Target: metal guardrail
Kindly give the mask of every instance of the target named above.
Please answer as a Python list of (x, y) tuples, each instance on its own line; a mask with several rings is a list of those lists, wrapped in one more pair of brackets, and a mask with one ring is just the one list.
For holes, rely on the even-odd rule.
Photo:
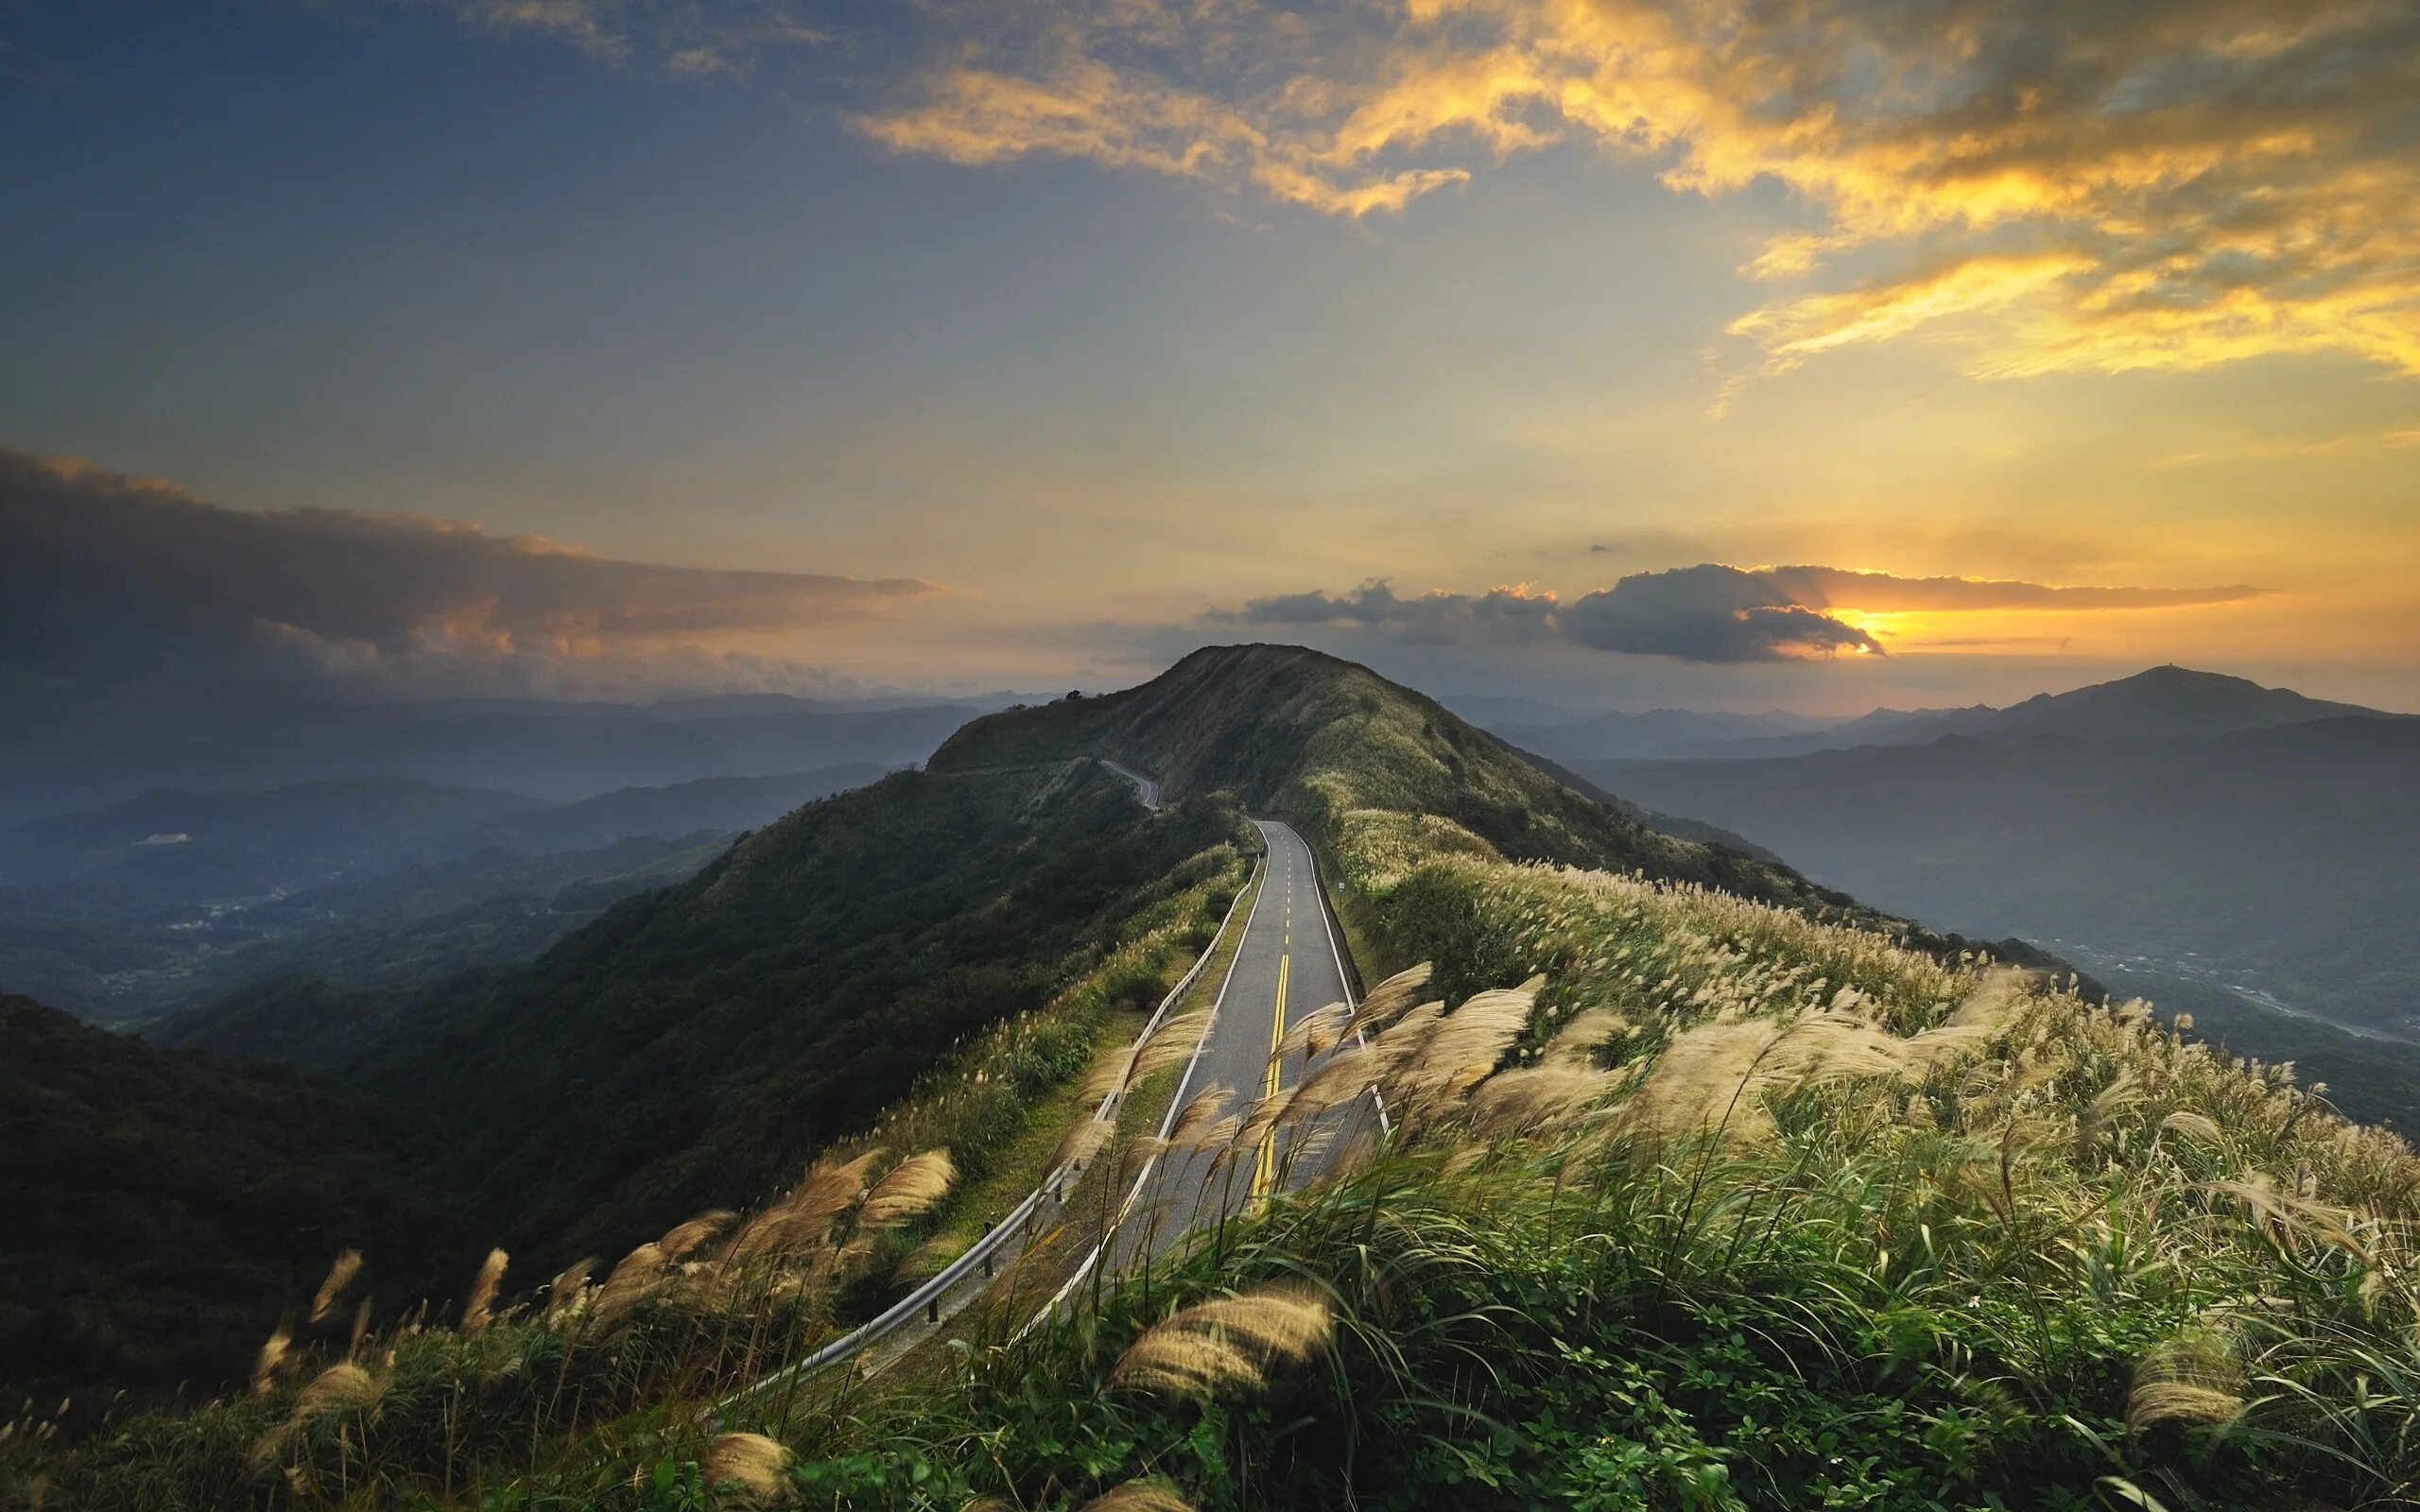
[[(1159, 1160), (1155, 1154), (1146, 1161), (1108, 1226), (1104, 1238), (1097, 1243), (1063, 1286), (1019, 1331), (1019, 1338), (1044, 1325), (1067, 1302), (1101, 1263), (1110, 1243), (1140, 1199)], [(1322, 920), (1348, 1008), (1359, 1006), (1358, 972), (1350, 966), (1341, 946), (1342, 931), (1322, 895)], [(1193, 1060), (1188, 1060), (1183, 1079), (1156, 1134), (1165, 1143), (1185, 1098), (1193, 1072)], [(1374, 1086), (1369, 1092), (1382, 1135), (1392, 1130), (1392, 1121), (1382, 1097)], [(1315, 890), (1322, 885), (1317, 849), (1304, 842), (1311, 862)], [(1272, 821), (1291, 831), (1291, 826), (1281, 818)], [(1222, 1004), (1226, 987), (1222, 984), (1218, 1004)], [(1357, 1042), (1366, 1042), (1366, 1034), (1356, 1034)], [(1194, 1059), (1199, 1059), (1201, 1045), (1197, 1045)], [(1206, 1024), (1202, 1040), (1206, 1042), (1209, 1028)]]
[[(1133, 1182), (1104, 1228), (1102, 1239), (1097, 1241), (1064, 1283), (1017, 1332), (1020, 1339), (1049, 1319), (1093, 1273), (1150, 1180), (1160, 1158), (1156, 1152), (1145, 1160)], [(1156, 1138), (1165, 1143), (1184, 1104), (1201, 1054), (1215, 1025), (1228, 988), (1241, 960), (1242, 949), (1240, 942), (1211, 1008), (1210, 1018), (1188, 1058), (1168, 1107), (1156, 1132)], [(1247, 939), (1262, 898), (1255, 896), (1253, 913), (1246, 918), (1244, 934)], [(1265, 851), (1258, 872), (1265, 879), (1268, 860)]]
[[(1065, 1183), (1081, 1170), (1078, 1161), (1054, 1170), (1004, 1218), (950, 1264), (873, 1318), (804, 1357), (716, 1402), (717, 1413), (784, 1382), (853, 1357), (925, 1314), (937, 1323), (940, 1301), (979, 1267), (987, 1280), (994, 1274), (993, 1259), (1010, 1241), (1028, 1232), (1031, 1221), (1046, 1201), (1062, 1201)], [(1197, 981), (1224, 938), (1243, 898), (1266, 868), (1265, 857), (1235, 896), (1215, 936), (1179, 983), (1165, 996), (1136, 1039), (1137, 1047), (1156, 1033), (1175, 1005)], [(1107, 1096), (1094, 1114), (1095, 1122), (1115, 1118), (1123, 1090)]]

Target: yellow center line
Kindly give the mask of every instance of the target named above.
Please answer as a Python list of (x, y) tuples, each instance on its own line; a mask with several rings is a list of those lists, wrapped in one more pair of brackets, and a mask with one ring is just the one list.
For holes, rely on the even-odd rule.
[[(1264, 1097), (1272, 1096), (1279, 1091), (1282, 1066), (1277, 1051), (1286, 1031), (1286, 1004), (1291, 954), (1281, 954), (1275, 992), (1270, 1057), (1264, 1078)], [(1275, 1174), (1274, 1168), (1275, 1130), (1273, 1126), (1262, 1136), (1257, 1152), (1252, 1196), (1256, 1200), (1265, 1197), (1273, 1185)]]

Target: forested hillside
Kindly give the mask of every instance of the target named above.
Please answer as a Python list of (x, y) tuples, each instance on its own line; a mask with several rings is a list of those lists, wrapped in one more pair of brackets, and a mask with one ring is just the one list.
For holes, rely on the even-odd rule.
[(0, 1000), (0, 1375), (8, 1387), (43, 1400), (128, 1388), (143, 1398), (185, 1387), (207, 1396), (236, 1375), (285, 1310), (308, 1297), (337, 1252), (356, 1246), (378, 1257), (364, 1283), (398, 1307), (439, 1282), (434, 1267), (458, 1258), (476, 1237), (429, 1177), (442, 1141), (436, 1127), (363, 1094), (263, 1064), (153, 1049), (15, 996)]
[[(1240, 881), (1238, 816), (1216, 800), (1147, 815), (1125, 781), (1079, 764), (977, 777), (902, 776), (809, 806), (745, 841), (688, 884), (631, 899), (535, 961), (414, 990), (335, 989), (314, 981), (274, 981), (185, 1026), (192, 1044), (292, 1058), (325, 1075), (152, 1047), (10, 999), (9, 1043), (28, 1046), (0, 1088), (10, 1208), (32, 1216), (8, 1227), (0, 1255), (26, 1305), (6, 1314), (23, 1348), (0, 1351), (0, 1384), (99, 1394), (118, 1384), (220, 1388), (342, 1246), (365, 1250), (385, 1320), (421, 1297), (459, 1297), (491, 1243), (556, 1269), (586, 1248), (619, 1252), (707, 1207), (748, 1201), (794, 1175), (807, 1155), (873, 1123), (986, 1035), (1092, 982), (1090, 1005), (1000, 1064), (1019, 1068), (1006, 1092), (1034, 1093), (1081, 1071), (1102, 1013), (1149, 994)], [(953, 1114), (961, 1168), (979, 1175), (985, 1140), (1012, 1137), (1017, 1110), (974, 1096)]]
[[(855, 1509), (1374, 1507), (1799, 1509), (2394, 1507), (2419, 1498), (2420, 1163), (2399, 1138), (2342, 1121), (2281, 1069), (2234, 1060), (2059, 973), (2019, 971), (1819, 895), (1782, 868), (1655, 834), (1567, 791), (1432, 705), (1357, 667), (1286, 647), (1201, 652), (1145, 689), (978, 721), (902, 790), (989, 811), (946, 786), (1068, 796), (1078, 816), (1113, 779), (1067, 757), (1094, 750), (1155, 773), (1210, 824), (1219, 791), (1291, 814), (1318, 846), (1371, 992), (1353, 1016), (1299, 1008), (1337, 1047), (1317, 1072), (1219, 1124), (1166, 1131), (1222, 1162), (1317, 1141), (1324, 1113), (1379, 1092), (1391, 1129), (1128, 1277), (1098, 1276), (1041, 1328), (1016, 1292), (870, 1383), (837, 1375), (732, 1395), (830, 1332), (834, 1283), (947, 1185), (936, 1157), (896, 1163), (849, 1141), (748, 1215), (717, 1214), (633, 1249), (596, 1284), (572, 1274), (514, 1310), (313, 1358), (289, 1385), (180, 1422), (149, 1421), (34, 1467), (75, 1503), (680, 1508), (777, 1503)], [(697, 921), (725, 888), (755, 900), (734, 918), (808, 903), (771, 849), (766, 876), (729, 867), (572, 941), (563, 978), (463, 1010), (422, 1059), (386, 1062), (389, 1088), (501, 1044), (505, 1065), (562, 1095), (613, 1064), (561, 1030), (577, 1002), (618, 1005), (585, 1021), (668, 1076), (688, 1066), (660, 999), (717, 1021), (734, 938)], [(1114, 1172), (1165, 1145), (1140, 1132), (1096, 1162)], [(596, 963), (647, 962), (663, 988), (637, 992)], [(507, 1071), (478, 1071), (459, 1106), (507, 1091)], [(1150, 844), (1079, 824), (1073, 838), (1114, 850)], [(934, 1129), (928, 1100), (883, 1126)], [(548, 1145), (580, 1183), (587, 1152)], [(507, 1150), (538, 1115), (496, 1124)]]
[(1825, 882), (1938, 926), (2071, 941), (2109, 955), (2140, 957), (2263, 989), (2296, 1005), (2409, 1037), (2420, 1032), (2420, 971), (2403, 939), (2411, 859), (2420, 846), (2420, 720), (2370, 716), (2304, 719), (2209, 737), (1947, 739), (1924, 746), (1869, 747), (1780, 760), (1588, 765), (1585, 775), (1646, 804), (1740, 831)]
[(500, 1240), (570, 1259), (584, 1250), (627, 1247), (650, 1228), (700, 1208), (742, 1202), (774, 1186), (805, 1152), (869, 1123), (965, 1035), (1043, 1004), (1072, 972), (1070, 953), (1106, 950), (1127, 919), (1200, 878), (1184, 864), (1237, 837), (1233, 809), (1206, 803), (1151, 821), (1123, 781), (1090, 766), (992, 775), (899, 774), (872, 788), (812, 805), (758, 833), (685, 885), (629, 901), (531, 964), (475, 991), (436, 991), (345, 1069), (346, 1079), (432, 1113), (460, 1136), (451, 1179)]

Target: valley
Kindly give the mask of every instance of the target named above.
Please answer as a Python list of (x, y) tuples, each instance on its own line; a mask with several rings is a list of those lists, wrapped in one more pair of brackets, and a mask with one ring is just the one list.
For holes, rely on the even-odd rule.
[[(276, 1466), (289, 1486), (340, 1479), (383, 1502), (468, 1486), (556, 1485), (588, 1504), (651, 1507), (733, 1433), (767, 1433), (794, 1483), (849, 1506), (924, 1506), (1020, 1486), (1147, 1482), (1219, 1401), (1266, 1402), (1206, 1464), (1287, 1504), (1358, 1487), (1413, 1499), (1473, 1453), (1522, 1501), (1567, 1497), (1588, 1471), (1545, 1426), (1578, 1405), (1777, 1506), (1893, 1484), (2090, 1488), (2114, 1472), (2166, 1486), (2391, 1486), (2402, 1469), (2283, 1397), (2227, 1408), (2304, 1436), (2308, 1452), (2192, 1459), (2174, 1436), (2129, 1435), (2164, 1339), (2230, 1289), (2293, 1290), (2303, 1322), (2268, 1324), (2265, 1368), (2322, 1391), (2374, 1356), (2381, 1314), (2342, 1300), (2354, 1254), (2308, 1230), (2262, 1228), (2258, 1173), (2290, 1167), (2377, 1252), (2402, 1244), (2420, 1165), (2394, 1135), (2350, 1124), (2282, 1070), (2213, 1053), (2196, 1032), (2084, 992), (2062, 962), (2005, 966), (1969, 941), (1869, 907), (1772, 859), (1688, 837), (1584, 794), (1410, 690), (1299, 647), (1205, 649), (1139, 688), (977, 718), (913, 771), (813, 802), (744, 838), (686, 881), (623, 900), (533, 959), (430, 987), (258, 993), (179, 1032), (199, 1050), (280, 1056), (303, 1096), (355, 1110), (390, 1221), (441, 1192), (447, 1224), (408, 1224), (372, 1257), (380, 1297), (430, 1296), (397, 1325), (365, 1303), (369, 1348), (295, 1312), (254, 1392), (87, 1428), (43, 1471), (86, 1506), (225, 1502)], [(1284, 1426), (1353, 1402), (1352, 1456), (1292, 1454)], [(219, 1078), (264, 1074), (81, 1029), (83, 1049)], [(1882, 1424), (1908, 1409), (1974, 1420), (1962, 1459)], [(2078, 1246), (2076, 1217), (2117, 1200), (2135, 1237), (2127, 1256)], [(68, 1132), (110, 1121), (96, 1092), (45, 1138), (55, 1170), (95, 1170)], [(288, 1297), (307, 1288), (313, 1234), (376, 1232), (339, 1211), (283, 1249)], [(1193, 1318), (1269, 1319), (1248, 1347), (1176, 1345)], [(1440, 1392), (1462, 1392), (1520, 1434), (1473, 1439)], [(923, 1316), (849, 1365), (862, 1319)], [(207, 1122), (164, 1136), (183, 1160), (223, 1139)], [(1991, 1382), (2021, 1378), (2044, 1405), (2015, 1409)], [(566, 1388), (542, 1398), (508, 1384), (531, 1367)], [(1513, 1368), (1468, 1376), (1475, 1349)], [(1944, 1360), (1951, 1336), (1988, 1369)], [(1854, 1463), (1803, 1446), (1857, 1442)]]

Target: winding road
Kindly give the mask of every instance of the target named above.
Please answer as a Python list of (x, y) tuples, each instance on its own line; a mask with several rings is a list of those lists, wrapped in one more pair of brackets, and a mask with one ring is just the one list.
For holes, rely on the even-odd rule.
[[(1305, 1012), (1349, 1000), (1342, 954), (1322, 899), (1310, 847), (1281, 820), (1253, 820), (1266, 847), (1260, 886), (1242, 922), (1242, 936), (1158, 1133), (1165, 1137), (1189, 1100), (1212, 1088), (1224, 1089), (1219, 1116), (1246, 1117), (1255, 1100), (1294, 1086), (1306, 1070), (1305, 1054), (1274, 1055), (1286, 1033)], [(1035, 1323), (1046, 1318), (1107, 1258), (1115, 1274), (1168, 1250), (1191, 1229), (1257, 1201), (1282, 1182), (1300, 1183), (1324, 1168), (1352, 1140), (1366, 1138), (1384, 1124), (1372, 1099), (1325, 1113), (1307, 1129), (1288, 1126), (1248, 1148), (1169, 1150), (1142, 1168), (1124, 1197), (1109, 1238), (1090, 1251)], [(874, 1319), (717, 1404), (722, 1412), (785, 1380), (853, 1359), (867, 1371), (878, 1369), (937, 1332), (1056, 1228), (1078, 1172), (1059, 1171), (950, 1265)], [(1132, 782), (1146, 809), (1160, 808), (1158, 782), (1112, 761), (1100, 764)], [(1161, 1005), (1152, 1027), (1184, 997), (1217, 948), (1216, 942)], [(1308, 1136), (1317, 1147), (1297, 1149), (1291, 1142)], [(1232, 908), (1219, 936), (1236, 925)], [(1114, 1101), (1096, 1115), (1115, 1117)]]
[[(1254, 820), (1268, 850), (1263, 884), (1212, 1015), (1159, 1131), (1164, 1137), (1187, 1102), (1212, 1089), (1224, 1089), (1219, 1114), (1245, 1118), (1257, 1099), (1290, 1089), (1305, 1074), (1308, 1057), (1299, 1051), (1279, 1058), (1273, 1052), (1303, 1015), (1349, 998), (1340, 950), (1322, 899), (1310, 848), (1292, 828), (1277, 820)], [(1114, 1269), (1127, 1269), (1145, 1256), (1162, 1253), (1193, 1228), (1240, 1210), (1284, 1182), (1299, 1183), (1324, 1168), (1343, 1143), (1370, 1132), (1375, 1111), (1366, 1101), (1329, 1115), (1316, 1125), (1318, 1148), (1295, 1150), (1290, 1143), (1309, 1131), (1282, 1127), (1251, 1148), (1224, 1150), (1171, 1149), (1142, 1172), (1110, 1248)]]

